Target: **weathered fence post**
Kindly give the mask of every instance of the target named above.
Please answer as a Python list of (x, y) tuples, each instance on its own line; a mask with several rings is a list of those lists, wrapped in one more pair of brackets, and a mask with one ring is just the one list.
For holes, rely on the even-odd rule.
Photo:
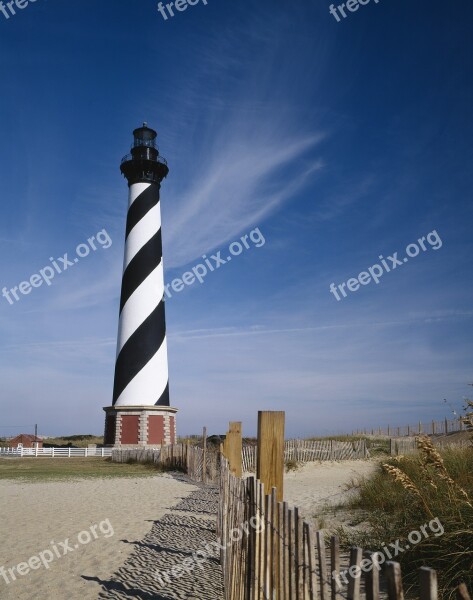
[(229, 430), (226, 437), (226, 458), (228, 459), (231, 472), (240, 479), (242, 475), (242, 422), (229, 422)]
[(365, 590), (366, 600), (379, 600), (380, 596), (379, 589), (379, 573), (380, 567), (377, 553), (373, 553), (369, 551), (364, 551), (363, 553), (364, 559), (369, 561), (371, 568), (365, 571)]
[(387, 582), (387, 586), (388, 596), (389, 600), (404, 600), (403, 586), (402, 584), (401, 569), (399, 563), (388, 561), (385, 568), (385, 573)]
[(436, 571), (430, 568), (426, 567), (421, 567), (419, 570), (419, 577), (420, 591), (419, 600), (437, 600), (438, 596), (437, 576)]
[(284, 411), (259, 411), (258, 414), (257, 478), (264, 484), (264, 489), (271, 490), (274, 486), (277, 491), (277, 501), (283, 501), (284, 450), (284, 437), (285, 415)]
[(203, 426), (203, 453), (202, 474), (202, 481), (205, 485), (206, 482), (207, 468), (206, 469), (207, 463), (207, 428)]
[(465, 584), (461, 583), (457, 589), (456, 592), (456, 596), (458, 600), (470, 600), (470, 596), (468, 592), (468, 590)]
[(337, 600), (338, 587), (336, 578), (332, 576), (334, 573), (339, 574), (340, 572), (340, 555), (339, 540), (338, 536), (331, 536), (330, 555), (331, 563), (330, 561), (331, 581), (331, 600)]
[[(360, 600), (360, 580), (361, 570), (360, 565), (361, 563), (363, 550), (359, 547), (352, 547), (350, 551), (350, 567), (349, 571), (351, 576), (349, 581), (347, 593), (347, 600)], [(351, 575), (351, 569), (355, 570), (356, 575), (354, 576)]]

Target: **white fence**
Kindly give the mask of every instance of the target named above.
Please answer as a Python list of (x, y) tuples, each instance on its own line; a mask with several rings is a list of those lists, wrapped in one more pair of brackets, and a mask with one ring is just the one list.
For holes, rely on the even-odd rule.
[(110, 457), (112, 452), (112, 448), (0, 448), (0, 457), (84, 457)]

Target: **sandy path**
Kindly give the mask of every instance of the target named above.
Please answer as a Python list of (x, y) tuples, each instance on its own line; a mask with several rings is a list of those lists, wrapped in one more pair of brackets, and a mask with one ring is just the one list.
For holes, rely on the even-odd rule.
[[(133, 598), (173, 600), (221, 600), (221, 576), (218, 561), (210, 557), (202, 569), (194, 566), (190, 571), (172, 579), (172, 583), (156, 584), (155, 571), (169, 571), (215, 537), (216, 490), (209, 487), (204, 489), (166, 474), (148, 477), (97, 479), (43, 483), (0, 482), (0, 530), (3, 542), (0, 547), (0, 599), (7, 600), (93, 600), (100, 598)], [(370, 474), (376, 467), (375, 461), (345, 461), (328, 463), (311, 463), (285, 476), (285, 500), (300, 508), (302, 515), (314, 523), (327, 506), (339, 504), (347, 495), (342, 488), (353, 476)], [(44, 560), (51, 560), (47, 569), (37, 557), (45, 550)]]
[(113, 576), (109, 580), (101, 582), (103, 589), (98, 597), (104, 600), (129, 600), (136, 598), (143, 600), (224, 600), (222, 570), (220, 565), (218, 548), (211, 543), (217, 541), (215, 528), (218, 503), (218, 489), (214, 486), (201, 486), (170, 510), (166, 515), (154, 523), (151, 530), (142, 541), (136, 544), (134, 552)]
[[(0, 485), (0, 529), (2, 540), (0, 547), (0, 598), (6, 600), (96, 600), (102, 588), (97, 581), (106, 580), (124, 563), (134, 550), (136, 542), (142, 540), (152, 527), (154, 522), (165, 515), (171, 507), (198, 488), (165, 474), (152, 477), (96, 479), (42, 483), (23, 483), (1, 480)], [(54, 556), (48, 569), (33, 559), (32, 564), (36, 569), (21, 575), (14, 569), (15, 580), (7, 570), (46, 550)], [(94, 530), (98, 539), (93, 538), (90, 526), (102, 524)], [(61, 546), (68, 537), (70, 550)], [(54, 545), (62, 557), (58, 558), (54, 555)], [(78, 534), (87, 529), (80, 540), (85, 543), (79, 543)], [(6, 575), (1, 574), (2, 564), (6, 569)], [(93, 539), (87, 544), (88, 535)], [(28, 566), (20, 566), (23, 571)]]
[[(347, 498), (349, 493), (344, 491), (344, 486), (354, 477), (371, 474), (375, 471), (377, 462), (373, 460), (356, 460), (350, 461), (311, 463), (304, 464), (299, 470), (285, 474), (284, 483), (284, 498), (292, 506), (298, 506), (303, 516), (317, 526), (317, 517), (326, 512), (326, 507), (339, 504)], [(331, 526), (337, 523), (329, 516), (324, 516), (325, 526)]]

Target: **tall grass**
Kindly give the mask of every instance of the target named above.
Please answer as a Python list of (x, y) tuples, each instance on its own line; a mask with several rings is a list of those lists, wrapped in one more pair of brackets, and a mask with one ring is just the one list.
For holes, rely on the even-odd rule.
[[(424, 565), (437, 569), (440, 589), (444, 598), (453, 597), (455, 588), (464, 581), (471, 590), (473, 581), (473, 448), (450, 448), (439, 453), (427, 436), (419, 439), (419, 455), (386, 459), (373, 476), (354, 481), (351, 486), (356, 492), (350, 503), (351, 508), (361, 509), (370, 529), (362, 533), (349, 534), (344, 530), (345, 541), (377, 551), (384, 545), (399, 539), (402, 547), (408, 544), (410, 548), (395, 558), (401, 563), (407, 583), (413, 582), (416, 569)], [(438, 518), (445, 532), (437, 536), (427, 528), (428, 537), (424, 536), (418, 544), (411, 545), (407, 540), (407, 534)]]

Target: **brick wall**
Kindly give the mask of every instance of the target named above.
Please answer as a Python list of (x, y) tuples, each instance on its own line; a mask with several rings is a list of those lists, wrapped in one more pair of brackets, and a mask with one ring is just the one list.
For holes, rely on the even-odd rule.
[(121, 415), (121, 444), (130, 444), (130, 445), (139, 443), (139, 415)]
[(148, 418), (148, 444), (162, 444), (164, 440), (165, 435), (164, 428), (164, 416), (158, 415), (150, 415)]

